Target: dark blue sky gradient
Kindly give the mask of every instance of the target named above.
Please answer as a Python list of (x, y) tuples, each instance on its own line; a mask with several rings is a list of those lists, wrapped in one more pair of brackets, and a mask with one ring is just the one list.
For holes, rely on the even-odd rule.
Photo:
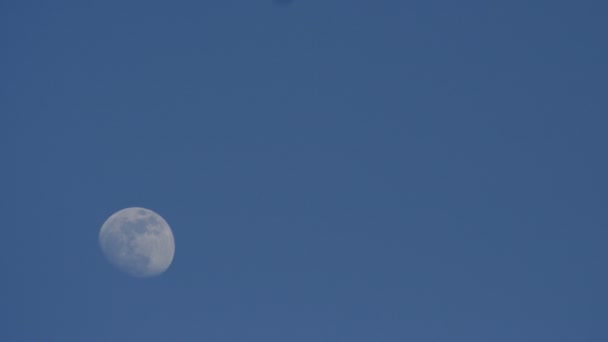
[[(272, 0), (190, 1), (23, 1), (0, 2), (0, 140), (3, 237), (0, 241), (0, 341), (56, 341), (363, 342), (470, 342), (607, 341), (608, 176), (607, 3), (600, 1), (509, 1), (497, 5), (484, 1), (299, 0), (280, 7)], [(112, 268), (103, 257), (96, 240), (100, 226), (114, 211), (140, 205), (160, 213), (174, 229), (176, 253), (173, 265), (162, 277), (133, 280)]]

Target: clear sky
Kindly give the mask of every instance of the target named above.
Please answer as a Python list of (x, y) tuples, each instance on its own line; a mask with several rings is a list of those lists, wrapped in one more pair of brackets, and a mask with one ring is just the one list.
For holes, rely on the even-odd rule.
[[(0, 173), (2, 236), (0, 243), (0, 341), (48, 341), (371, 342), (469, 342), (608, 341), (608, 215), (608, 133), (608, 26), (607, 1), (524, 1), (372, 0), (57, 1), (0, 1)], [(97, 242), (100, 227), (113, 212), (132, 205), (153, 209), (167, 220), (175, 234), (176, 252), (172, 266), (160, 277), (141, 280), (121, 274), (105, 260)]]

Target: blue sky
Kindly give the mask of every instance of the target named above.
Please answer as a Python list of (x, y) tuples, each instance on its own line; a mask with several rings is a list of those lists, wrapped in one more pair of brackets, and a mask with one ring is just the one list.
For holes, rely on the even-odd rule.
[[(1, 341), (351, 341), (469, 341), (608, 341), (607, 216), (608, 130), (606, 3), (599, 1), (513, 1), (496, 5), (481, 1), (296, 0), (282, 6), (271, 0), (193, 1), (23, 1), (0, 2), (0, 134), (3, 236), (1, 243), (0, 332)], [(147, 207), (162, 215), (172, 227), (177, 245), (172, 267), (159, 278), (135, 280), (117, 271), (103, 258), (96, 238), (102, 224), (114, 211), (131, 206)]]

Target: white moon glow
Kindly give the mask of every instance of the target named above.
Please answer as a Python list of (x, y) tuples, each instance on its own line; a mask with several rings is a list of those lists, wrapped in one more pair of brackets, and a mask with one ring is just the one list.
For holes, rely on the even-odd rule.
[(174, 257), (175, 246), (173, 234), (167, 222), (158, 214), (145, 208), (133, 207), (120, 210), (108, 218), (101, 228), (99, 235), (99, 243), (104, 254), (108, 261), (122, 271), (132, 276), (139, 277), (149, 277), (159, 275), (169, 267)]

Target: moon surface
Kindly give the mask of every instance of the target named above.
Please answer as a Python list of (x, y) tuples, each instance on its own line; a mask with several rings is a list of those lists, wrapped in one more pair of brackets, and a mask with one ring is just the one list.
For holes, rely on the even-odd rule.
[(106, 220), (102, 226), (99, 235), (99, 243), (104, 255), (110, 263), (129, 275), (140, 278), (157, 276), (166, 271), (171, 264), (174, 256), (175, 246), (173, 234), (169, 225), (160, 215), (148, 209), (137, 207), (123, 209), (115, 213)]

